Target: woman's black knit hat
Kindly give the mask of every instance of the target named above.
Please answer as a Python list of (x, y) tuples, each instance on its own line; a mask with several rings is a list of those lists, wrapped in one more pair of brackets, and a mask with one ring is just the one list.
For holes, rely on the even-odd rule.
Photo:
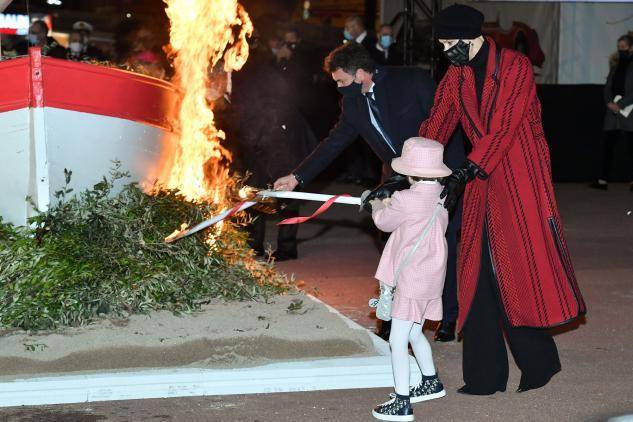
[(436, 33), (436, 38), (441, 39), (473, 39), (482, 35), (482, 27), (484, 20), (484, 15), (476, 9), (465, 5), (455, 4), (442, 10), (435, 19), (434, 26)]

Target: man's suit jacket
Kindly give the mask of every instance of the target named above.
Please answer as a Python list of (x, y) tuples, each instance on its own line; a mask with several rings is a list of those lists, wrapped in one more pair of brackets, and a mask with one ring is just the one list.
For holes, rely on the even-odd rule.
[(341, 113), (339, 120), (330, 133), (316, 148), (294, 171), (305, 183), (309, 182), (328, 166), (343, 150), (355, 140), (358, 135), (362, 136), (372, 149), (385, 165), (389, 166), (393, 158), (401, 154), (403, 144), (408, 138), (418, 136), (418, 131), (421, 123), (428, 118), (433, 101), (434, 91), (434, 84), (428, 73), (422, 69), (414, 67), (396, 67), (384, 68), (380, 67), (374, 74), (374, 93), (384, 128), (394, 145), (396, 152), (395, 155), (371, 123), (366, 96), (343, 96)]
[(379, 50), (375, 43), (370, 51), (370, 53), (373, 59), (378, 65), (387, 66), (399, 66), (403, 65), (403, 57), (402, 52), (397, 49), (396, 45), (392, 45), (388, 50), (388, 55), (386, 58), (384, 51)]

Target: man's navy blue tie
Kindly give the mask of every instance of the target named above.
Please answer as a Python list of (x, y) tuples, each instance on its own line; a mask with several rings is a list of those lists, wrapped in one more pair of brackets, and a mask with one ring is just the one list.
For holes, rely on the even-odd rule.
[(383, 138), (388, 145), (391, 150), (396, 154), (397, 154), (393, 143), (389, 137), (382, 122), (380, 112), (378, 108), (377, 102), (375, 100), (373, 96), (373, 92), (367, 92), (364, 94), (367, 99), (368, 103), (373, 115), (376, 122), (380, 130), (378, 134)]

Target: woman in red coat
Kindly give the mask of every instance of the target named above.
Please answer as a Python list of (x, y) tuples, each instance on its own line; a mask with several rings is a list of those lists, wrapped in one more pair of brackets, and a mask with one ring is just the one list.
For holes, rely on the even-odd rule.
[(542, 129), (540, 104), (529, 59), (516, 51), (501, 49), (490, 39), (482, 36), (483, 15), (475, 9), (460, 4), (443, 9), (436, 21), (436, 33), (451, 64), (436, 92), (435, 103), (430, 116), (420, 127), (420, 136), (446, 143), (459, 123), (473, 146), (463, 166), (446, 179), (443, 193), (448, 208), (464, 193), (464, 204), (459, 277), (459, 308), (458, 329), (462, 332), (464, 386), (457, 391), (467, 394), (487, 395), (506, 390), (508, 365), (504, 334), (522, 375), (518, 392), (544, 386), (561, 369), (556, 346), (547, 328), (570, 322), (585, 312), (585, 305), (578, 287), (565, 241), (552, 185), (548, 145)]

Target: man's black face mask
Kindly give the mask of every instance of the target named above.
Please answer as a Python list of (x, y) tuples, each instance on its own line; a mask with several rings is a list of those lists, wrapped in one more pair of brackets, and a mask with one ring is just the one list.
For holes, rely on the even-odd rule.
[(362, 84), (354, 81), (353, 80), (351, 84), (350, 85), (346, 86), (337, 87), (337, 90), (344, 96), (351, 96), (360, 95), (362, 92)]
[(446, 58), (453, 64), (459, 66), (463, 66), (467, 64), (470, 60), (469, 56), (470, 44), (463, 41), (464, 40), (459, 40), (455, 45), (444, 51)]

